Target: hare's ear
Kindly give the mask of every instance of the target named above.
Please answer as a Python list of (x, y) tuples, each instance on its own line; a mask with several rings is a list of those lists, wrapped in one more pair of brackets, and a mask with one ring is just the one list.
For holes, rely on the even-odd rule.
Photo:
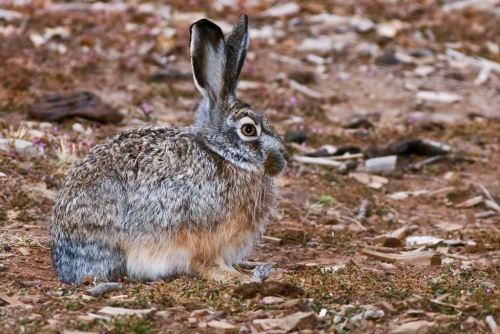
[(235, 95), (238, 83), (238, 78), (241, 71), (249, 44), (249, 33), (248, 16), (244, 14), (239, 17), (237, 22), (226, 38), (225, 52), (226, 56), (226, 68), (224, 80), (224, 95)]
[(225, 68), (226, 62), (225, 43), (222, 31), (217, 25), (206, 19), (202, 19), (194, 23), (191, 27), (190, 53), (194, 79), (196, 86), (205, 98), (208, 98), (211, 104), (215, 104), (223, 98), (222, 93)]

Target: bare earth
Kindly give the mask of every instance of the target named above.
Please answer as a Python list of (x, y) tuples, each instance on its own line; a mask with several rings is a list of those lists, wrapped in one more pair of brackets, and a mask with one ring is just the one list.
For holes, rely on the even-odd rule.
[[(462, 1), (346, 0), (320, 2), (252, 1), (173, 1), (167, 6), (158, 1), (121, 1), (104, 3), (35, 0), (27, 1), (0, 1), (0, 143), (0, 190), (0, 333), (64, 332), (125, 333), (187, 332), (300, 333), (500, 333), (500, 299), (497, 294), (500, 283), (500, 142), (500, 4), (476, 2), (470, 7), (458, 8)], [(59, 283), (52, 267), (48, 222), (55, 197), (69, 166), (95, 146), (125, 129), (145, 124), (181, 127), (190, 124), (199, 95), (193, 83), (188, 55), (189, 25), (203, 16), (215, 20), (226, 33), (240, 13), (248, 13), (252, 27), (250, 49), (241, 77), (240, 97), (268, 116), (286, 139), (290, 153), (297, 157), (327, 145), (356, 148), (364, 154), (350, 160), (351, 169), (292, 161), (278, 182), (281, 194), (277, 220), (269, 223), (264, 240), (257, 245), (247, 261), (276, 263), (265, 284), (224, 286), (196, 278), (180, 277), (166, 281), (141, 283), (123, 279), (121, 289), (95, 298), (84, 292), (98, 282), (89, 281), (80, 287)], [(124, 116), (122, 121), (106, 124), (81, 116), (50, 122), (32, 119), (27, 113), (36, 100), (48, 94), (68, 94), (80, 91), (91, 91)], [(364, 162), (371, 157), (389, 155), (395, 152), (374, 153), (373, 144), (382, 149), (402, 138), (432, 140), (452, 147), (445, 157), (417, 168), (411, 167), (430, 157), (399, 151), (396, 170), (380, 174), (382, 179), (368, 181)], [(452, 101), (433, 101), (422, 92), (444, 92)], [(28, 141), (29, 148), (12, 147), (14, 139)], [(364, 126), (345, 126), (356, 118), (364, 119)], [(249, 272), (254, 263), (241, 263), (240, 270)], [(427, 237), (412, 243), (410, 237)], [(135, 315), (126, 310), (144, 310)]]

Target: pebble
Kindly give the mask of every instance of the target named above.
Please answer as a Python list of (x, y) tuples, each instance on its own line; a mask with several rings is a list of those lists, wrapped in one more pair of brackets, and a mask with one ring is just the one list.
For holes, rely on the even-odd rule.
[(12, 140), (13, 139), (0, 138), (0, 151), (9, 151), (13, 148), (22, 155), (26, 157), (40, 157), (44, 156), (44, 150), (43, 148), (32, 143), (32, 142), (20, 139), (16, 139)]

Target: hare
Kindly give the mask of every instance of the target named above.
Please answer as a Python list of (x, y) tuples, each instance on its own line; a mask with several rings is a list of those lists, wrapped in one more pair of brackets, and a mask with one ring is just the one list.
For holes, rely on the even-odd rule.
[(246, 255), (263, 232), (267, 221), (273, 216), (277, 196), (273, 177), (282, 172), (287, 165), (288, 154), (278, 133), (267, 118), (236, 97), (238, 79), (249, 43), (248, 17), (242, 14), (225, 40), (220, 27), (204, 18), (191, 26), (190, 54), (195, 84), (202, 96), (193, 125), (179, 129), (149, 126), (128, 130), (93, 148), (90, 153), (71, 168), (56, 201), (50, 223), (53, 263), (60, 279), (65, 282), (79, 284), (85, 276), (105, 280), (115, 280), (123, 276), (139, 280), (154, 280), (181, 274), (193, 275), (228, 283), (236, 281), (245, 282), (256, 280), (235, 270), (232, 265)]

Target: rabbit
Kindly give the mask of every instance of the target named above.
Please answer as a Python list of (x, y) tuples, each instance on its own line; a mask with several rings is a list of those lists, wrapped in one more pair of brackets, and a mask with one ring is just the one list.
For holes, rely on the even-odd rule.
[(236, 97), (238, 78), (244, 62), (249, 42), (248, 16), (242, 14), (225, 39), (219, 26), (206, 19), (199, 20), (190, 27), (190, 55), (195, 85), (202, 95), (193, 124), (181, 129), (155, 126), (146, 126), (124, 131), (107, 142), (95, 146), (86, 156), (71, 167), (55, 204), (50, 222), (53, 264), (60, 280), (69, 283), (79, 284), (87, 277), (111, 281), (124, 277), (142, 281), (158, 280), (177, 275), (197, 276), (224, 283), (249, 282), (259, 279), (236, 271), (232, 265), (244, 258), (264, 231), (266, 223), (273, 217), (276, 205), (277, 191), (274, 180), (286, 167), (289, 157), (279, 134), (267, 118)]

